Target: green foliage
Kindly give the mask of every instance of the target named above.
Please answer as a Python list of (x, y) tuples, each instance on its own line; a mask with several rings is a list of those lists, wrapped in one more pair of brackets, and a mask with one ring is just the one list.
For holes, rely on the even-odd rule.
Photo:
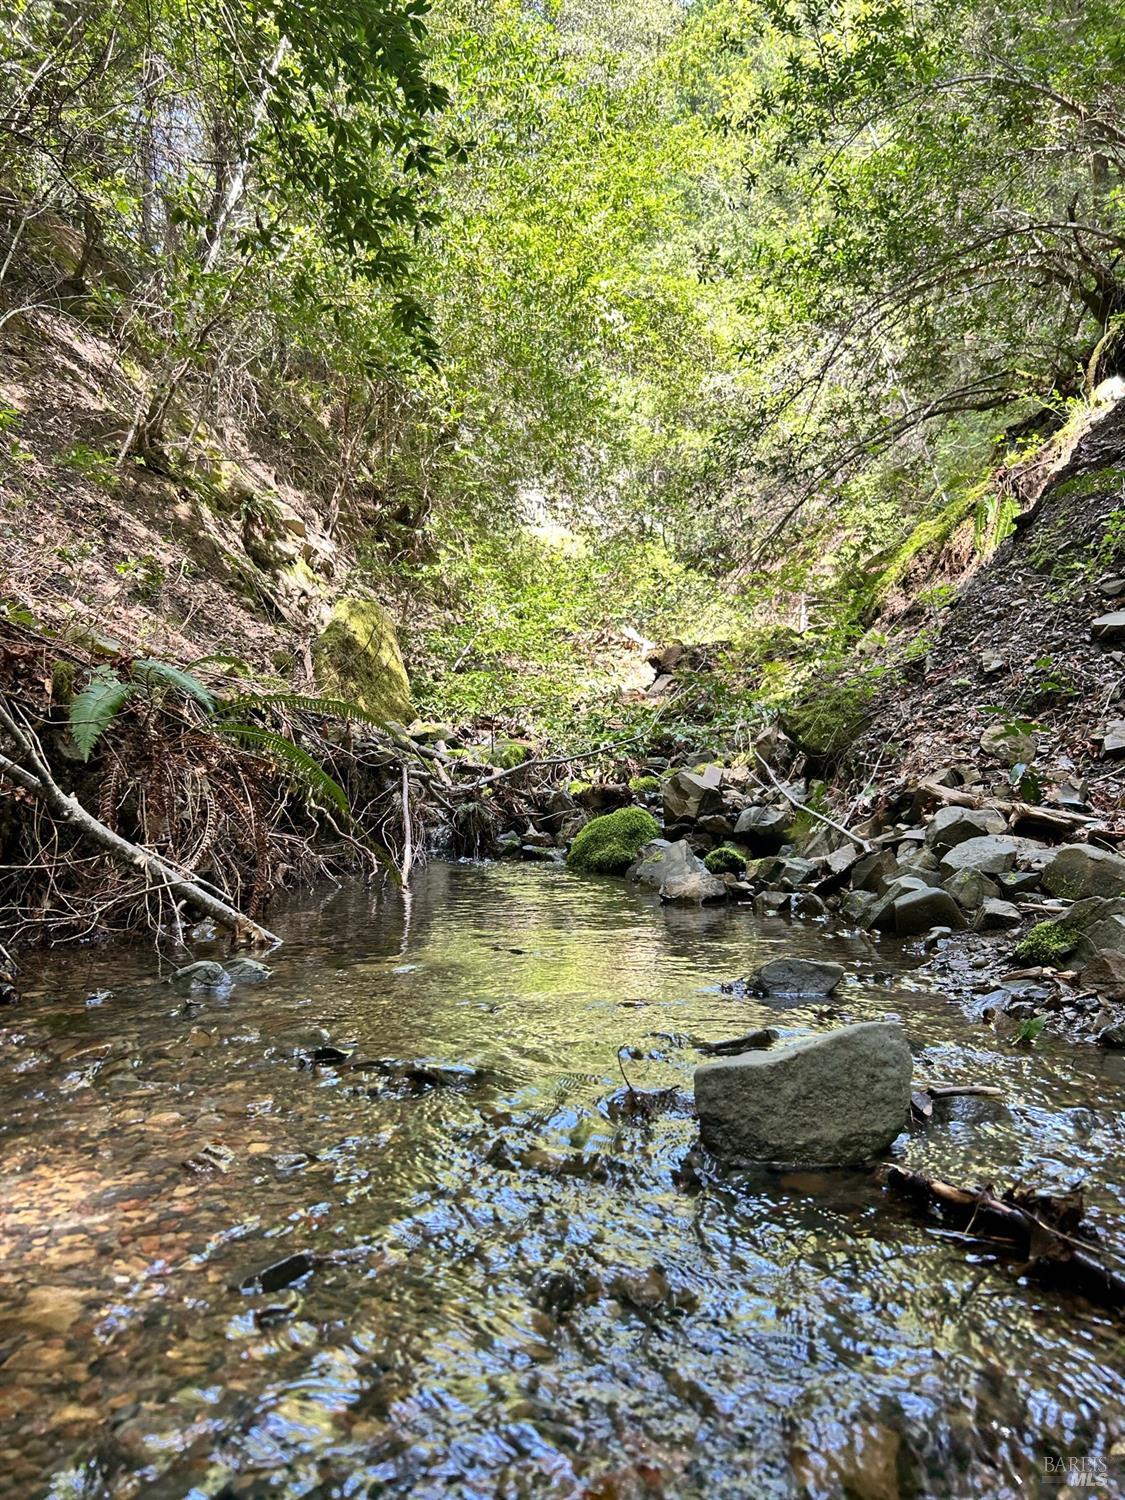
[(1013, 957), (1021, 962), (1038, 966), (1055, 966), (1075, 948), (1076, 939), (1053, 921), (1044, 921), (1034, 925), (1013, 949)]
[(1044, 1015), (1040, 1015), (1026, 1018), (1019, 1023), (1016, 1030), (1015, 1039), (1016, 1043), (1031, 1045), (1047, 1025), (1048, 1017)]
[(143, 684), (151, 691), (157, 686), (171, 689), (198, 702), (208, 714), (213, 714), (216, 706), (212, 693), (191, 673), (162, 661), (150, 659), (138, 659), (131, 664), (131, 673), (134, 679)]
[(68, 717), (68, 722), (72, 740), (83, 761), (87, 761), (98, 740), (106, 731), (116, 715), (129, 699), (137, 691), (136, 684), (125, 680), (110, 668), (100, 667), (92, 672), (84, 687), (71, 701)]
[(639, 807), (626, 807), (593, 819), (577, 834), (566, 856), (567, 865), (578, 872), (617, 874), (623, 873), (632, 863), (644, 845), (659, 834), (659, 825), (651, 814)]
[(294, 778), (312, 798), (348, 817), (350, 810), (347, 795), (342, 787), (330, 776), (313, 756), (285, 736), (261, 726), (224, 721), (218, 726), (222, 732), (245, 746), (259, 748)]

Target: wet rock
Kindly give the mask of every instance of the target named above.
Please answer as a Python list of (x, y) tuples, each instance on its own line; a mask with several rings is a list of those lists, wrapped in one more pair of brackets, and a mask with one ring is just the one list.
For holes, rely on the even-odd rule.
[(1000, 892), (997, 884), (980, 870), (964, 869), (957, 872), (944, 881), (943, 888), (955, 900), (963, 912), (975, 912), (981, 907), (985, 900), (998, 897)]
[(283, 1289), (308, 1274), (316, 1265), (316, 1257), (309, 1251), (299, 1251), (275, 1262), (244, 1278), (240, 1285), (242, 1290), (270, 1293)]
[(794, 894), (791, 900), (790, 910), (793, 916), (801, 918), (818, 920), (826, 918), (828, 914), (828, 909), (825, 903), (819, 896), (812, 892), (805, 891)]
[(840, 916), (845, 920), (860, 925), (865, 925), (867, 917), (879, 898), (874, 893), (861, 890), (852, 890), (845, 895), (839, 907)]
[(237, 958), (228, 962), (225, 967), (226, 976), (233, 984), (254, 984), (263, 982), (271, 977), (272, 971), (265, 965), (255, 960), (244, 958)]
[(519, 855), (521, 848), (521, 841), (519, 833), (514, 830), (508, 830), (497, 837), (494, 842), (495, 852), (498, 858), (513, 858)]
[(1125, 1050), (1125, 1024), (1117, 1023), (1104, 1028), (1098, 1035), (1097, 1040), (1099, 1044), (1109, 1050)]
[(187, 986), (200, 989), (223, 989), (231, 982), (222, 964), (216, 961), (202, 960), (185, 966), (173, 972), (170, 982), (178, 986)]
[(1007, 930), (1018, 926), (1021, 919), (1020, 911), (1013, 903), (995, 897), (984, 900), (976, 914), (973, 925), (975, 930), (980, 931)]
[(844, 976), (844, 968), (834, 962), (797, 958), (779, 958), (762, 965), (746, 982), (748, 988), (757, 993), (772, 996), (799, 996), (822, 997), (834, 992)]
[(777, 883), (781, 889), (792, 891), (813, 882), (817, 874), (817, 866), (813, 861), (795, 856), (791, 856), (782, 860), (776, 876)]
[(535, 862), (560, 862), (563, 858), (562, 851), (553, 846), (525, 842), (520, 848), (520, 854), (523, 859)]
[(965, 925), (965, 920), (960, 908), (952, 896), (943, 889), (930, 887), (922, 890), (908, 891), (898, 896), (893, 903), (894, 931), (901, 936), (919, 935), (938, 925), (961, 927)]
[(793, 821), (792, 809), (757, 805), (749, 807), (741, 813), (735, 825), (734, 834), (740, 843), (745, 844), (753, 856), (759, 857), (778, 853), (786, 841), (786, 834)]
[(695, 1073), (695, 1093), (703, 1143), (716, 1154), (735, 1161), (764, 1161), (812, 1165), (857, 1163), (886, 1149), (907, 1125), (913, 1061), (903, 1031), (895, 1022), (868, 1022), (796, 1041), (783, 1047), (700, 1064)]
[(1113, 852), (1090, 845), (1071, 844), (1060, 848), (1045, 864), (1041, 874), (1041, 883), (1051, 894), (1073, 900), (1079, 900), (1090, 897), (1113, 897), (1125, 894), (1125, 858)]
[(925, 834), (926, 845), (939, 857), (957, 845), (970, 839), (1001, 833), (1006, 829), (1005, 818), (994, 810), (951, 807), (942, 807), (928, 823)]
[(644, 846), (638, 859), (629, 872), (631, 878), (657, 890), (662, 900), (667, 902), (698, 903), (726, 899), (726, 886), (722, 879), (709, 871), (684, 839), (673, 843), (663, 839), (654, 839)]
[(1102, 952), (1125, 952), (1125, 899), (1091, 897), (1076, 902), (1053, 924), (1057, 930), (1071, 940), (1075, 961), (1085, 962)]

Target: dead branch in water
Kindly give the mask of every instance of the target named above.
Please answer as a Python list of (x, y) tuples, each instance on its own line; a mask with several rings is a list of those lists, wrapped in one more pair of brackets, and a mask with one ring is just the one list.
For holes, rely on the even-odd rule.
[(281, 941), (276, 936), (166, 860), (126, 840), (85, 809), (76, 798), (60, 789), (48, 766), (46, 756), (32, 729), (17, 719), (6, 703), (0, 700), (0, 723), (14, 742), (23, 765), (0, 752), (0, 774), (44, 804), (53, 816), (111, 855), (117, 862), (141, 872), (147, 888), (162, 888), (223, 925), (238, 940), (248, 940), (260, 945), (275, 946)]
[(1106, 1265), (1095, 1243), (1077, 1236), (1084, 1210), (1080, 1193), (1055, 1196), (1010, 1190), (999, 1198), (986, 1188), (967, 1189), (890, 1164), (880, 1169), (879, 1178), (888, 1190), (926, 1208), (980, 1238), (999, 1239), (1009, 1253), (1024, 1260), (1027, 1270), (1042, 1280), (1071, 1288), (1115, 1310), (1125, 1305), (1125, 1276)]

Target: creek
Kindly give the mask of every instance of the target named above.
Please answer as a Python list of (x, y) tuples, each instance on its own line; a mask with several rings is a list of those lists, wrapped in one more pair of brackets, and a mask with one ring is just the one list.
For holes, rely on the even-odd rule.
[[(1125, 1057), (1049, 1039), (1015, 1047), (912, 976), (919, 953), (732, 909), (667, 909), (621, 880), (580, 878), (560, 867), (433, 863), (417, 873), (411, 897), (346, 889), (308, 893), (270, 918), (285, 940), (265, 984), (186, 994), (159, 979), (152, 950), (67, 950), (25, 963), (25, 1005), (4, 1013), (0, 1106), (0, 1494), (56, 1500), (437, 1497), (861, 1497), (1036, 1495), (1047, 1459), (1104, 1455), (1125, 1437), (1121, 1326), (1106, 1311), (1023, 1279), (976, 1244), (914, 1217), (862, 1172), (727, 1171), (693, 1151), (690, 1037), (720, 1039), (772, 1024), (784, 1033), (892, 1015), (907, 1027), (919, 1079), (1000, 1086), (1004, 1097), (939, 1100), (931, 1124), (899, 1137), (891, 1158), (961, 1183), (1084, 1185), (1095, 1224), (1123, 1245)], [(830, 1013), (727, 995), (720, 985), (781, 954), (837, 958), (850, 974)], [(675, 1090), (651, 1119), (629, 1116), (617, 1051), (634, 1088)]]

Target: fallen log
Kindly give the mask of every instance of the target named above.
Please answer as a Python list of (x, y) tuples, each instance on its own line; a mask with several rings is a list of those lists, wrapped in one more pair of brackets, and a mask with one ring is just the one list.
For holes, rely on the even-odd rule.
[(993, 810), (1006, 816), (1014, 826), (1024, 819), (1024, 826), (1030, 826), (1033, 821), (1042, 830), (1062, 836), (1104, 821), (1096, 816), (1043, 808), (1022, 801), (984, 796), (959, 789), (944, 787), (924, 778), (916, 786), (916, 799), (928, 798), (941, 805), (956, 806), (978, 810)]
[(1105, 1263), (1095, 1242), (1078, 1236), (1084, 1210), (1080, 1193), (1053, 1196), (1010, 1190), (998, 1198), (988, 1188), (968, 1189), (891, 1164), (879, 1169), (878, 1178), (887, 1190), (996, 1245), (997, 1249), (1021, 1260), (1021, 1269), (1048, 1283), (1079, 1291), (1090, 1299), (1115, 1309), (1125, 1306), (1125, 1276)]
[(126, 840), (86, 810), (74, 796), (61, 790), (50, 771), (41, 747), (31, 729), (19, 723), (6, 706), (0, 705), (0, 725), (6, 730), (27, 764), (21, 765), (0, 752), (0, 776), (39, 799), (59, 822), (67, 823), (117, 861), (142, 873), (148, 888), (168, 891), (171, 895), (185, 901), (229, 930), (237, 941), (250, 941), (259, 946), (279, 946), (280, 939), (170, 862)]

